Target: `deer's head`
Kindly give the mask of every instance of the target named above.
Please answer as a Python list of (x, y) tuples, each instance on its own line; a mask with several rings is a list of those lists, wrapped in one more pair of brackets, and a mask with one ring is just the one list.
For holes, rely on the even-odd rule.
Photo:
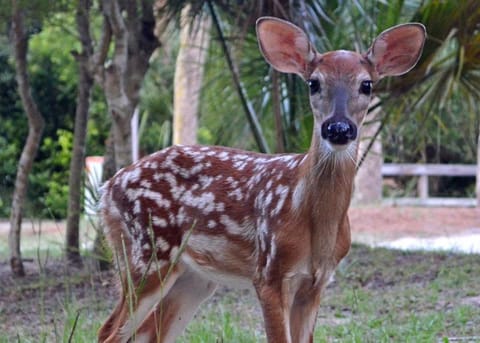
[(263, 17), (257, 20), (257, 33), (260, 49), (268, 63), (280, 72), (297, 74), (305, 80), (310, 88), (310, 102), (315, 121), (314, 135), (321, 146), (332, 152), (345, 150), (358, 140), (360, 127), (367, 112), (368, 106), (372, 98), (373, 85), (383, 77), (401, 75), (411, 70), (416, 64), (421, 54), (426, 35), (424, 26), (415, 22), (396, 26), (381, 33), (374, 41), (366, 53), (361, 54), (353, 51), (339, 50), (321, 54), (313, 47), (304, 31), (291, 23), (275, 18)]

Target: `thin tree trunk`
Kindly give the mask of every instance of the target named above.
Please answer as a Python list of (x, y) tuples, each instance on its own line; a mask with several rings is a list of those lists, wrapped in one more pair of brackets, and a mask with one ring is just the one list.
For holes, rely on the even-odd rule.
[(80, 230), (81, 194), (84, 171), (85, 151), (91, 90), (93, 85), (93, 79), (90, 74), (88, 62), (93, 50), (89, 27), (89, 18), (88, 14), (90, 7), (90, 0), (79, 0), (76, 13), (77, 28), (82, 46), (82, 53), (75, 55), (78, 65), (79, 75), (76, 113), (75, 118), (74, 136), (72, 157), (70, 165), (69, 184), (68, 213), (66, 227), (66, 256), (69, 263), (77, 265), (81, 265), (79, 232)]
[(174, 100), (173, 131), (173, 144), (197, 144), (198, 118), (199, 101), (203, 79), (204, 66), (208, 48), (210, 35), (211, 19), (207, 16), (199, 16), (192, 22), (189, 16), (190, 6), (186, 6), (182, 11), (181, 16), (181, 20), (180, 49), (177, 57), (174, 82)]
[(480, 208), (480, 135), (479, 133), (477, 144), (477, 162), (476, 181), (476, 194), (477, 204), (477, 208)]
[(23, 14), (16, 1), (12, 0), (12, 23), (11, 36), (16, 67), (16, 78), (19, 92), (24, 110), (28, 118), (29, 129), (27, 139), (19, 160), (11, 208), (9, 241), (11, 269), (14, 275), (21, 276), (25, 275), (20, 249), (21, 229), (23, 210), (28, 184), (28, 176), (30, 172), (39, 147), (44, 126), (44, 120), (32, 96), (27, 71), (27, 63), (28, 37), (25, 30), (24, 23)]

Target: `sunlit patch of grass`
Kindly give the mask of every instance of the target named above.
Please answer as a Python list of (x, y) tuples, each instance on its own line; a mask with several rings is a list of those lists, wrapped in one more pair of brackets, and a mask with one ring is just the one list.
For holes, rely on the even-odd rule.
[(189, 325), (185, 333), (176, 341), (179, 343), (199, 343), (222, 342), (255, 343), (260, 341), (260, 337), (256, 336), (254, 328), (243, 327), (240, 322), (240, 316), (242, 315), (229, 306), (220, 304), (216, 308), (211, 310), (199, 317)]

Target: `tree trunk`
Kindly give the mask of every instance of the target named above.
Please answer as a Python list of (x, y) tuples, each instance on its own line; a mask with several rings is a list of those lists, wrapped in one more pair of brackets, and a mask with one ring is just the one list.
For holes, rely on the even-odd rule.
[(362, 205), (375, 203), (379, 203), (382, 198), (382, 190), (383, 180), (381, 170), (383, 163), (383, 152), (381, 139), (379, 135), (375, 138), (374, 137), (380, 125), (380, 119), (381, 107), (378, 107), (369, 114), (366, 119), (370, 122), (365, 124), (362, 129), (359, 146), (359, 156), (363, 156), (372, 139), (376, 139), (358, 171), (355, 180), (355, 188), (353, 198), (353, 203)]
[(77, 101), (77, 105), (75, 117), (74, 137), (71, 164), (70, 162), (69, 185), (68, 211), (66, 227), (66, 256), (69, 263), (76, 265), (81, 265), (79, 233), (80, 229), (81, 196), (82, 184), (84, 173), (85, 152), (91, 89), (93, 85), (93, 79), (90, 74), (88, 62), (93, 50), (89, 27), (89, 19), (88, 14), (90, 7), (90, 0), (79, 0), (76, 13), (77, 28), (82, 46), (82, 53), (75, 55), (78, 65), (79, 75)]
[(25, 201), (28, 184), (28, 176), (30, 172), (39, 147), (44, 126), (44, 120), (36, 105), (32, 96), (27, 71), (27, 63), (28, 37), (25, 30), (23, 18), (23, 14), (16, 1), (12, 1), (12, 21), (11, 36), (16, 68), (16, 77), (18, 89), (24, 110), (28, 118), (29, 129), (27, 139), (20, 158), (17, 171), (11, 208), (9, 242), (11, 268), (14, 275), (19, 276), (25, 275), (20, 248), (21, 226), (23, 211), (23, 206)]
[(177, 56), (174, 83), (174, 94), (173, 135), (173, 143), (189, 145), (197, 143), (198, 119), (198, 112), (201, 89), (203, 80), (204, 66), (208, 49), (210, 35), (211, 21), (210, 16), (198, 16), (193, 22), (189, 16), (190, 6), (187, 6), (182, 10), (181, 19), (180, 48)]
[(105, 23), (114, 41), (114, 47), (112, 59), (107, 67), (103, 67), (99, 60), (95, 62), (97, 67), (96, 79), (104, 91), (112, 121), (114, 140), (116, 170), (132, 163), (132, 151), (131, 120), (135, 109), (138, 104), (141, 85), (149, 65), (149, 59), (159, 43), (153, 33), (155, 24), (152, 4), (148, 1), (134, 1), (102, 0), (102, 7)]
[(477, 207), (480, 208), (480, 135), (479, 133), (477, 144), (477, 162), (476, 181), (476, 191)]

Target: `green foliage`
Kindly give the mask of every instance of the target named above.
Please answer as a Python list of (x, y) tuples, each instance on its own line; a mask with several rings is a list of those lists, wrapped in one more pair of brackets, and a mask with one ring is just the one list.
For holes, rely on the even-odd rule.
[[(480, 36), (478, 29), (480, 10), (479, 1), (424, 1), (412, 0), (378, 1), (357, 0), (353, 1), (304, 1), (298, 6), (287, 3), (274, 6), (284, 6), (286, 17), (303, 27), (320, 52), (333, 49), (356, 49), (363, 52), (379, 32), (400, 22), (419, 21), (426, 25), (429, 36), (419, 67), (405, 77), (385, 80), (376, 86), (377, 94), (383, 101), (385, 127), (383, 133), (384, 149), (387, 162), (408, 162), (475, 163), (480, 120), (477, 104), (480, 100), (479, 58)], [(30, 34), (29, 68), (34, 97), (46, 119), (45, 138), (56, 140), (66, 131), (72, 132), (75, 107), (77, 65), (70, 51), (79, 50), (72, 3), (62, 2), (20, 3), (25, 6), (38, 10), (27, 22)], [(215, 30), (213, 26), (200, 105), (199, 142), (203, 144), (227, 145), (253, 150), (257, 149)], [(259, 119), (269, 147), (274, 150), (277, 135), (273, 114), (272, 71), (261, 57), (255, 35), (252, 16), (275, 13), (237, 12), (238, 8), (255, 8), (254, 4), (217, 4), (220, 23), (248, 98)], [(150, 153), (171, 144), (171, 132), (174, 70), (178, 44), (178, 27), (172, 25), (165, 36), (162, 47), (153, 60), (141, 91), (140, 149), (142, 154)], [(17, 163), (27, 132), (27, 123), (18, 97), (7, 38), (4, 34), (0, 39), (0, 156), (3, 162), (0, 166), (0, 216), (7, 216)], [(305, 151), (309, 146), (313, 123), (305, 85), (298, 76), (281, 75), (279, 80), (282, 121), (281, 133), (285, 139), (287, 151)], [(39, 164), (32, 179), (36, 182), (30, 191), (28, 209), (35, 211), (26, 215), (46, 215), (64, 199), (68, 166), (47, 154), (64, 149), (61, 142), (46, 144), (36, 159)], [(92, 99), (87, 144), (87, 155), (102, 155), (110, 124), (101, 90), (96, 86)], [(92, 11), (93, 35), (98, 38), (101, 27), (98, 14)], [(438, 191), (457, 195), (459, 184), (445, 184)], [(205, 11), (205, 1), (195, 2), (193, 13)], [(174, 10), (188, 1), (172, 4)], [(60, 208), (55, 217), (64, 215), (64, 210)], [(4, 8), (0, 15), (6, 15), (10, 9)], [(55, 175), (52, 180), (46, 175)]]
[(58, 129), (56, 137), (45, 137), (39, 153), (45, 157), (35, 162), (33, 172), (30, 176), (30, 198), (37, 194), (42, 194), (38, 201), (32, 204), (34, 213), (38, 213), (43, 217), (64, 218), (66, 216), (68, 197), (68, 170), (70, 162), (72, 148), (73, 136), (72, 131)]
[(174, 31), (169, 37), (168, 46), (157, 54), (151, 63), (149, 70), (146, 75), (143, 86), (141, 90), (141, 100), (140, 104), (141, 112), (141, 116), (139, 129), (140, 143), (140, 147), (142, 154), (147, 154), (161, 149), (171, 144), (173, 113), (173, 92), (175, 65), (175, 60), (178, 49), (177, 35)]
[[(70, 52), (80, 49), (76, 33), (71, 29), (75, 27), (74, 12), (61, 12), (52, 14), (42, 21), (34, 21), (35, 28), (32, 32), (29, 43), (28, 65), (33, 95), (46, 122), (41, 149), (37, 155), (31, 176), (26, 209), (26, 216), (63, 218), (66, 214), (68, 187), (68, 172), (76, 102), (77, 74), (77, 64)], [(28, 124), (16, 88), (15, 74), (6, 37), (0, 35), (0, 119), (3, 123), (0, 127), (0, 158), (3, 162), (0, 166), (0, 217), (9, 217), (10, 200), (16, 173), (17, 163), (28, 132)], [(102, 155), (104, 150), (104, 144), (109, 131), (109, 122), (107, 118), (106, 105), (99, 89), (94, 88), (91, 105), (91, 118), (88, 124), (87, 154)]]

